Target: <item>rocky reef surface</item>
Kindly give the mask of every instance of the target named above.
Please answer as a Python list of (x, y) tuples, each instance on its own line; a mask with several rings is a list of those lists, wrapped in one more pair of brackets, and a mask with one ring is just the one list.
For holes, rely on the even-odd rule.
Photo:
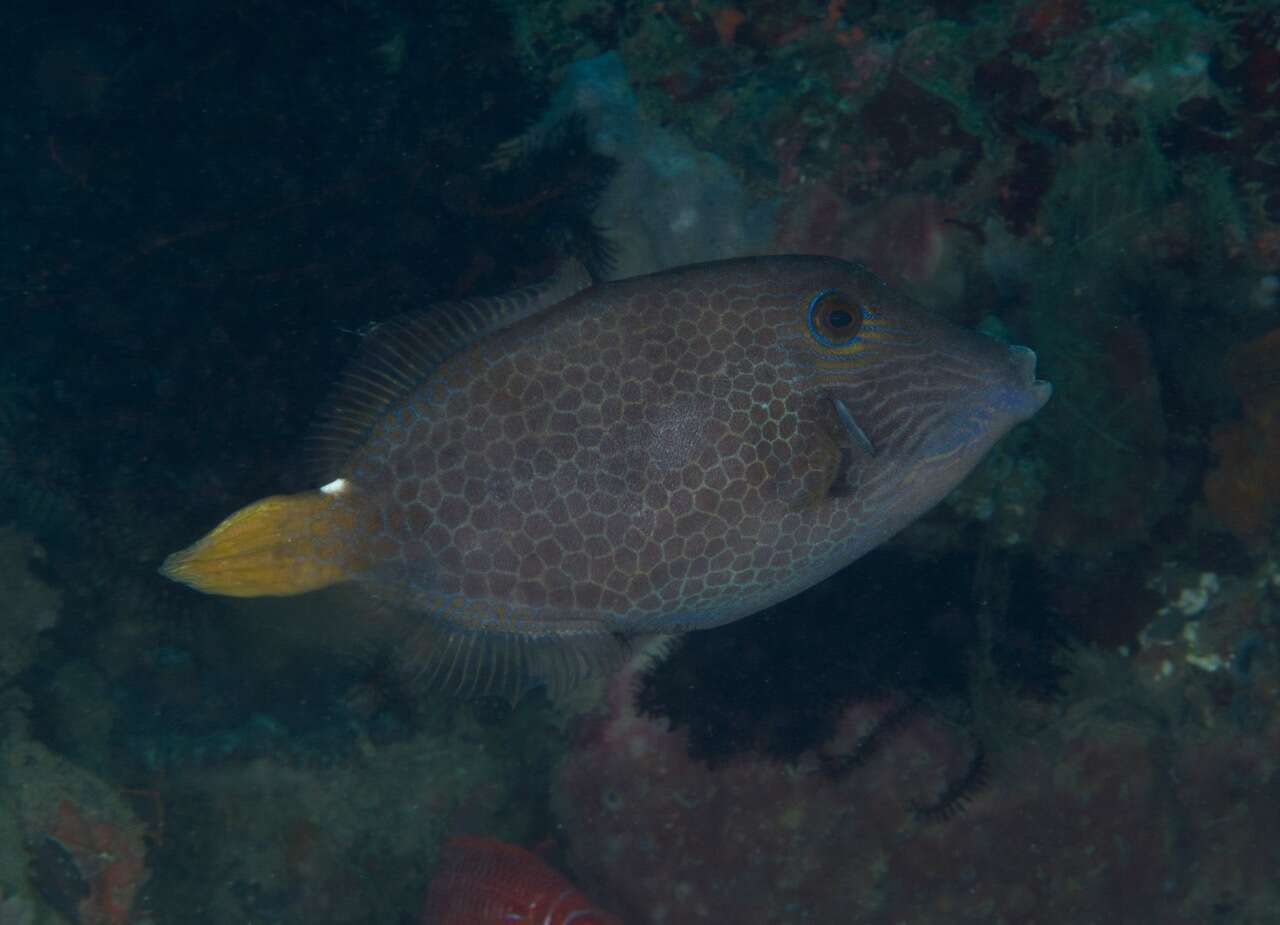
[[(0, 112), (0, 300), (9, 322), (0, 352), (0, 924), (417, 921), (442, 839), (463, 831), (530, 845), (628, 923), (1272, 922), (1279, 918), (1280, 480), (1280, 14), (1263, 2), (1025, 0), (1014, 4), (538, 0), (419, 5), (382, 0), (320, 3), (312, 10), (231, 1), (127, 6), (9, 4), (0, 37), (8, 103)], [(684, 642), (575, 704), (426, 701), (393, 685), (324, 598), (250, 605), (197, 599), (157, 577), (157, 562), (249, 498), (307, 486), (305, 428), (367, 325), (436, 299), (495, 293), (542, 278), (571, 256), (604, 278), (736, 254), (797, 251), (859, 259), (949, 319), (1034, 347), (1056, 396), (1037, 419), (1010, 435), (950, 498), (882, 551), (787, 606)]]

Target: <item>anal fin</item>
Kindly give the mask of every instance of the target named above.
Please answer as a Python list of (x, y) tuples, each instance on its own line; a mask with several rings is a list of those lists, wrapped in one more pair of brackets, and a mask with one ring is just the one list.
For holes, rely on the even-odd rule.
[(518, 630), (468, 627), (437, 616), (413, 613), (403, 615), (418, 624), (391, 649), (392, 660), (409, 685), (464, 698), (499, 697), (514, 703), (531, 690), (544, 686), (551, 700), (558, 700), (590, 678), (603, 677), (620, 667), (629, 651), (625, 639), (596, 626)]

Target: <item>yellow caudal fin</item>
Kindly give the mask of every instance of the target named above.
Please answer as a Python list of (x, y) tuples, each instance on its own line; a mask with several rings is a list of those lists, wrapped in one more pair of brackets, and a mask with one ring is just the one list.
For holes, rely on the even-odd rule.
[(168, 557), (160, 568), (161, 574), (206, 593), (242, 597), (294, 595), (325, 587), (352, 578), (360, 566), (349, 539), (355, 515), (354, 498), (327, 490), (264, 498), (234, 513), (203, 538), (187, 548)]

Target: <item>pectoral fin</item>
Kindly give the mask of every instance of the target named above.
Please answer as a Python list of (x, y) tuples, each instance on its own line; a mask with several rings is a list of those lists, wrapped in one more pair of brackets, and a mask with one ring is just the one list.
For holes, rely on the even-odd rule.
[(860, 426), (852, 413), (844, 402), (838, 398), (831, 398), (838, 419), (852, 446), (860, 450), (869, 456), (875, 456), (877, 450)]

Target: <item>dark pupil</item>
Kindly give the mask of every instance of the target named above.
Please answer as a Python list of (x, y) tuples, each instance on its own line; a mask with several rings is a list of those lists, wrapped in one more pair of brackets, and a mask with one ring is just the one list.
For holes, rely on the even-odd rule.
[(852, 315), (848, 312), (842, 309), (833, 309), (828, 316), (828, 324), (831, 328), (836, 329), (847, 327), (853, 323)]

